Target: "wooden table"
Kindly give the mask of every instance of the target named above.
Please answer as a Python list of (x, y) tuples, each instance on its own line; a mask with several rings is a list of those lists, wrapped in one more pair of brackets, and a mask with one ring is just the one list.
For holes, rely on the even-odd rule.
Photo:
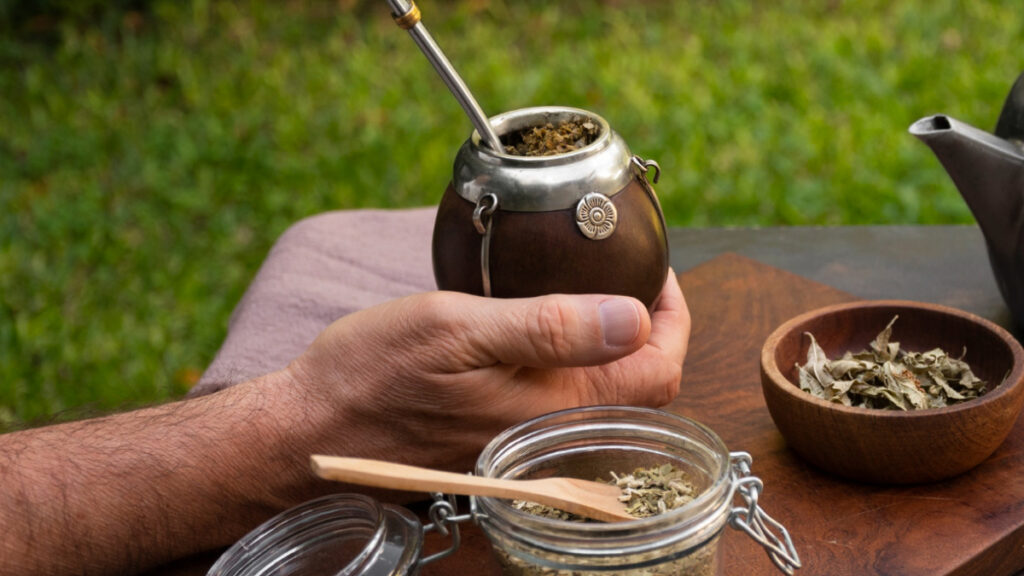
[[(767, 334), (786, 318), (816, 307), (853, 298), (902, 298), (939, 303), (965, 309), (1010, 327), (1012, 322), (991, 275), (980, 231), (973, 227), (870, 227), (862, 228), (802, 228), (754, 230), (673, 231), (672, 262), (682, 271), (681, 278), (694, 320), (691, 347), (684, 372), (682, 393), (667, 409), (704, 422), (719, 433), (731, 449), (752, 453), (755, 473), (765, 481), (764, 508), (789, 528), (806, 567), (799, 573), (821, 575), (1010, 575), (1024, 567), (1024, 421), (1019, 421), (1005, 444), (985, 463), (963, 476), (938, 484), (904, 487), (869, 486), (842, 481), (810, 468), (789, 451), (771, 421), (761, 396), (758, 369), (759, 350)], [(732, 530), (725, 536), (725, 574), (775, 574), (761, 549)]]
[[(788, 450), (772, 422), (761, 396), (758, 366), (760, 347), (768, 333), (784, 320), (806, 310), (851, 299), (900, 298), (938, 303), (965, 309), (1012, 329), (1011, 319), (994, 283), (980, 231), (971, 226), (877, 227), (671, 230), (671, 263), (680, 277), (694, 322), (680, 396), (666, 409), (703, 422), (719, 433), (730, 449), (752, 453), (754, 473), (766, 482), (761, 505), (790, 529), (804, 565), (798, 575), (1001, 576), (1024, 570), (1024, 421), (1019, 421), (1005, 444), (985, 463), (963, 476), (938, 484), (904, 487), (869, 486), (842, 481), (808, 467)], [(462, 546), (455, 555), (424, 567), (423, 576), (458, 574), (488, 576), (500, 574), (477, 527), (464, 524)], [(777, 575), (764, 551), (742, 534), (728, 528), (724, 537), (724, 575)], [(202, 574), (214, 557), (187, 560), (158, 573), (165, 574)]]
[(1013, 327), (1010, 313), (1001, 298), (990, 268), (981, 232), (976, 226), (865, 226), (861, 227), (809, 227), (713, 229), (672, 229), (669, 234), (671, 263), (677, 272), (682, 273), (721, 254), (736, 253), (842, 291), (861, 299), (911, 299), (948, 305), (972, 312), (1008, 328)]

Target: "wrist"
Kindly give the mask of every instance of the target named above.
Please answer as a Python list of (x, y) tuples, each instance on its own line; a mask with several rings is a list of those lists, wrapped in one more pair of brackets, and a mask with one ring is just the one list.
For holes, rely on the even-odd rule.
[(250, 447), (242, 458), (256, 463), (255, 469), (261, 492), (259, 504), (280, 510), (328, 492), (337, 491), (337, 485), (319, 478), (312, 472), (309, 459), (313, 453), (338, 454), (339, 439), (356, 442), (353, 432), (346, 429), (351, 418), (345, 414), (345, 408), (318, 396), (313, 392), (314, 388), (301, 371), (290, 367), (265, 375), (242, 385), (248, 388), (245, 393), (251, 405), (249, 411), (254, 417), (247, 424), (246, 445)]

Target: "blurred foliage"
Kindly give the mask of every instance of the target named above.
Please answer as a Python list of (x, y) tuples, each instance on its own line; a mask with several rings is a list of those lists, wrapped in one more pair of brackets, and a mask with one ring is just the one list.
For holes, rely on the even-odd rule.
[[(194, 382), (223, 340), (227, 317), (276, 237), (293, 221), (328, 209), (433, 205), (447, 184), (455, 151), (472, 128), (407, 35), (393, 25), (384, 1), (156, 0), (108, 6), (55, 0), (18, 13), (19, 2), (1, 0), (0, 9), (16, 32), (0, 36), (0, 428), (178, 397)], [(980, 2), (937, 0), (808, 2), (564, 0), (421, 0), (424, 20), (489, 113), (533, 105), (560, 104), (587, 108), (603, 115), (639, 155), (660, 161), (663, 171), (659, 192), (671, 226), (738, 226), (971, 223), (971, 215), (929, 150), (906, 133), (907, 125), (925, 114), (944, 112), (984, 128), (991, 128), (1012, 81), (1024, 66), (1019, 47), (1024, 34), (1024, 14), (1015, 0)]]
[(152, 0), (0, 0), (0, 33), (19, 35), (21, 40), (34, 41), (54, 41), (59, 39), (59, 25), (87, 26), (97, 28), (116, 28), (119, 19), (127, 13), (136, 13), (147, 8)]

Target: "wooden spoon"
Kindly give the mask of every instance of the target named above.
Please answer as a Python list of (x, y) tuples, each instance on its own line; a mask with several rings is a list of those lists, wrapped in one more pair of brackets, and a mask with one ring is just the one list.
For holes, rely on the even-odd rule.
[(636, 520), (626, 512), (624, 503), (618, 500), (622, 492), (617, 486), (579, 479), (558, 477), (530, 480), (516, 480), (487, 478), (368, 459), (313, 455), (311, 459), (312, 470), (321, 478), (368, 486), (400, 490), (483, 496), (531, 501), (592, 519), (607, 522)]

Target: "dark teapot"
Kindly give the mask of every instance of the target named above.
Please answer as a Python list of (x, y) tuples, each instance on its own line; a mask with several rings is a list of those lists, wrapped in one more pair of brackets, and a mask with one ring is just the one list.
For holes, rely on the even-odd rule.
[(664, 217), (651, 183), (660, 174), (656, 163), (632, 155), (622, 138), (600, 116), (580, 109), (561, 107), (536, 107), (509, 112), (490, 118), (491, 127), (504, 140), (524, 129), (563, 122), (587, 123), (597, 129), (593, 140), (578, 149), (547, 156), (522, 156), (496, 151), (482, 144), (477, 131), (462, 145), (455, 158), (453, 178), (440, 202), (434, 228), (432, 249), (434, 273), (439, 288), (495, 297), (526, 297), (549, 293), (603, 293), (633, 296), (652, 308), (660, 292), (668, 270), (668, 249)]
[(1019, 328), (1024, 330), (1024, 73), (1012, 87), (992, 135), (944, 115), (929, 116), (914, 123), (909, 131), (930, 146), (953, 180), (981, 228), (986, 243), (990, 261), (999, 289)]

